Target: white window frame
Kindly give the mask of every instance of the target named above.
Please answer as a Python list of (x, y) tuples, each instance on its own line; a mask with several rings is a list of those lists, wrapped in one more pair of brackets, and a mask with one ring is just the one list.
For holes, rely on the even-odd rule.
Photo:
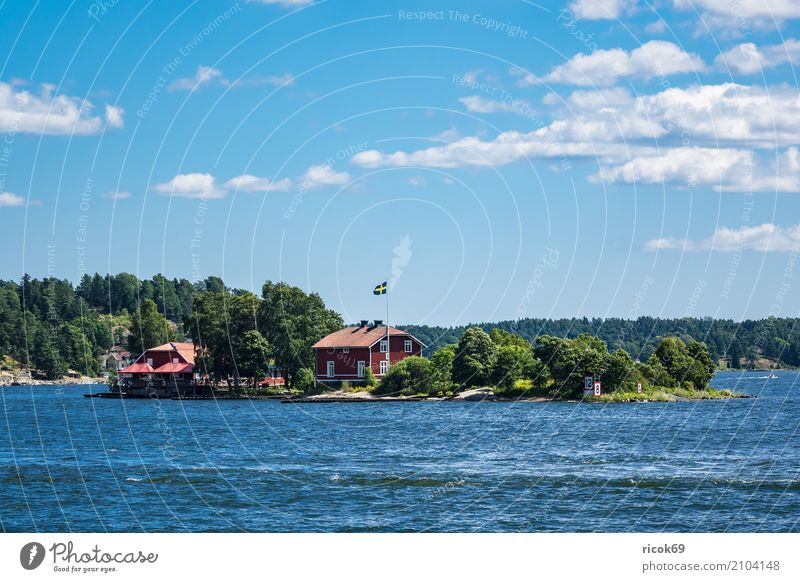
[(349, 347), (344, 347), (343, 349), (342, 347), (342, 352), (346, 354), (349, 353), (350, 349)]
[(388, 350), (388, 341), (384, 339), (380, 341), (380, 352), (385, 354)]
[(404, 352), (407, 353), (412, 353), (413, 351), (413, 344), (412, 340), (405, 340), (404, 343)]
[(335, 362), (331, 360), (327, 361), (327, 368), (326, 370), (328, 379), (329, 378), (331, 378), (335, 376)]
[(388, 372), (389, 364), (388, 360), (381, 360), (379, 370), (380, 368), (380, 375), (384, 375)]
[(365, 377), (365, 372), (366, 362), (364, 361), (358, 361), (357, 366), (357, 370), (358, 377), (362, 378)]

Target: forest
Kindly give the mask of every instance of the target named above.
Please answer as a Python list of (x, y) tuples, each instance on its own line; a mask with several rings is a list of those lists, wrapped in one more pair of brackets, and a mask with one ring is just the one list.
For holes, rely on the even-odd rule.
[[(339, 314), (327, 308), (320, 296), (283, 283), (266, 282), (258, 295), (239, 289), (229, 289), (218, 276), (196, 282), (157, 275), (145, 280), (127, 273), (113, 275), (84, 275), (76, 287), (68, 279), (23, 277), (19, 282), (0, 280), (0, 364), (6, 368), (18, 366), (33, 368), (46, 378), (57, 378), (71, 370), (94, 377), (104, 371), (103, 356), (114, 346), (126, 347), (135, 355), (163, 341), (189, 340), (216, 347), (199, 354), (201, 364), (213, 376), (251, 376), (258, 372), (258, 361), (269, 361), (308, 383), (313, 365), (312, 343), (344, 324)], [(497, 330), (520, 336), (538, 348), (540, 337), (572, 339), (590, 335), (605, 343), (610, 351), (625, 350), (634, 361), (647, 362), (665, 337), (675, 337), (687, 345), (702, 341), (715, 364), (724, 358), (731, 367), (754, 367), (767, 358), (773, 366), (800, 367), (800, 332), (795, 318), (772, 318), (739, 322), (707, 318), (662, 319), (642, 316), (634, 320), (617, 319), (526, 319), (476, 325), (487, 333)], [(427, 345), (424, 355), (432, 356), (443, 347), (458, 344), (470, 326), (446, 327), (401, 325)]]
[(716, 369), (705, 344), (692, 340), (688, 344), (676, 337), (664, 337), (645, 362), (636, 362), (623, 348), (610, 351), (605, 341), (585, 333), (571, 339), (546, 335), (538, 336), (533, 343), (517, 334), (495, 328), (489, 334), (478, 326), (467, 328), (457, 344), (440, 347), (430, 358), (414, 356), (407, 357), (391, 367), (386, 375), (371, 390), (378, 395), (397, 396), (446, 396), (471, 387), (491, 388), (495, 396), (507, 397), (536, 396), (558, 399), (577, 399), (584, 396), (585, 378), (602, 383), (602, 397), (625, 401), (641, 399), (667, 401), (677, 396), (689, 399), (731, 397), (732, 392), (711, 390), (708, 384)]
[(663, 319), (645, 316), (632, 320), (616, 318), (592, 318), (537, 319), (531, 318), (493, 323), (482, 323), (451, 327), (423, 326), (411, 325), (403, 327), (427, 345), (425, 355), (430, 355), (444, 345), (457, 343), (466, 329), (475, 325), (488, 332), (497, 329), (517, 334), (534, 343), (538, 336), (552, 336), (564, 338), (577, 338), (584, 333), (601, 339), (611, 349), (623, 349), (637, 360), (644, 361), (651, 356), (663, 337), (678, 337), (687, 343), (694, 340), (705, 343), (713, 360), (727, 359), (732, 367), (754, 367), (760, 359), (766, 358), (783, 367), (800, 367), (800, 318), (771, 318), (738, 322), (724, 319), (696, 318)]

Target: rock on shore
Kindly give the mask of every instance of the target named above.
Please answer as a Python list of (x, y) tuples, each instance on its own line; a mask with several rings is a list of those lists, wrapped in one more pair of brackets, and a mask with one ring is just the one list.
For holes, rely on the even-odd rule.
[(490, 400), (494, 399), (494, 393), (492, 389), (487, 387), (482, 388), (478, 388), (464, 391), (453, 397), (452, 400), (473, 401), (477, 401)]

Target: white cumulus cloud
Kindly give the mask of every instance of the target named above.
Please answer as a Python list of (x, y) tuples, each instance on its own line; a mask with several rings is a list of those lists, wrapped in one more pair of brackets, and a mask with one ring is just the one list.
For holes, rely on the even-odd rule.
[(647, 241), (646, 250), (674, 250), (697, 251), (713, 250), (724, 252), (750, 251), (769, 252), (800, 252), (800, 225), (781, 227), (771, 223), (766, 223), (756, 226), (746, 226), (739, 228), (733, 228), (722, 226), (716, 229), (712, 237), (696, 241), (680, 238), (663, 238)]
[(25, 205), (25, 198), (16, 194), (9, 192), (0, 192), (0, 207), (12, 207), (21, 206)]
[[(621, 79), (628, 78), (648, 79), (686, 73), (703, 72), (706, 68), (705, 62), (698, 55), (686, 52), (673, 43), (654, 39), (631, 51), (618, 48), (596, 50), (591, 53), (577, 54), (542, 77), (536, 77), (530, 74), (524, 75), (518, 84), (525, 86), (544, 82), (548, 83), (590, 86), (605, 86), (612, 85)], [(518, 71), (511, 72), (518, 75)]]
[(217, 186), (214, 176), (208, 173), (191, 173), (187, 174), (179, 174), (167, 182), (158, 184), (152, 190), (163, 194), (181, 198), (200, 199), (215, 199), (224, 197), (227, 194), (225, 190)]
[(742, 43), (719, 55), (715, 60), (717, 67), (723, 70), (746, 75), (758, 73), (768, 69), (774, 68), (786, 63), (797, 63), (800, 58), (800, 41), (793, 39), (787, 39), (782, 43), (775, 45), (758, 46), (754, 43)]
[[(54, 135), (88, 135), (100, 133), (104, 126), (103, 118), (94, 114), (94, 105), (87, 100), (62, 94), (55, 94), (53, 85), (43, 84), (38, 94), (32, 93), (25, 89), (20, 88), (19, 84), (0, 82), (0, 131), (5, 132), (13, 131), (26, 133)], [(106, 111), (109, 127), (122, 127), (122, 109), (107, 105)]]
[(124, 123), (124, 109), (118, 106), (106, 105), (105, 108), (105, 113), (107, 121), (109, 126), (113, 128), (119, 128), (123, 127)]
[(459, 102), (463, 104), (468, 111), (476, 113), (483, 113), (487, 114), (496, 113), (513, 113), (523, 115), (531, 114), (530, 104), (526, 101), (521, 99), (516, 99), (508, 101), (504, 101), (488, 99), (480, 96), (468, 96), (459, 98)]
[(299, 179), (302, 189), (307, 190), (313, 189), (325, 186), (338, 186), (347, 184), (351, 179), (350, 173), (344, 172), (338, 172), (332, 169), (330, 165), (324, 164), (309, 167)]
[(757, 154), (749, 150), (739, 149), (686, 147), (667, 149), (660, 153), (635, 157), (626, 163), (602, 169), (589, 179), (594, 182), (637, 183), (671, 183), (688, 187), (707, 185), (718, 191), (741, 192), (782, 192), (795, 193), (800, 192), (800, 154), (795, 146), (778, 155)]
[(254, 175), (245, 174), (240, 176), (235, 177), (227, 181), (224, 186), (231, 189), (248, 192), (286, 192), (292, 187), (293, 183), (291, 179), (285, 178), (275, 181), (268, 178), (254, 176)]
[(673, 0), (674, 6), (679, 9), (690, 10), (700, 10), (723, 16), (735, 18), (766, 18), (779, 20), (800, 18), (800, 2), (794, 0)]
[(569, 5), (569, 10), (578, 18), (589, 20), (616, 19), (635, 6), (636, 0), (575, 0)]
[(196, 71), (194, 77), (176, 78), (168, 87), (168, 91), (172, 92), (176, 91), (187, 90), (193, 92), (205, 85), (209, 85), (214, 83), (218, 83), (222, 85), (228, 85), (229, 83), (225, 78), (221, 70), (212, 67), (204, 66), (199, 66)]
[[(624, 182), (631, 176), (642, 175), (654, 179), (662, 175), (668, 180), (674, 176), (685, 183), (685, 174), (669, 170), (691, 158), (708, 159), (710, 165), (699, 170), (700, 177), (734, 166), (753, 150), (775, 151), (800, 143), (800, 99), (795, 91), (786, 86), (754, 87), (729, 83), (718, 85), (699, 85), (683, 89), (673, 88), (653, 94), (633, 96), (625, 89), (578, 90), (564, 99), (564, 106), (554, 109), (550, 124), (530, 132), (505, 131), (490, 139), (475, 136), (462, 137), (443, 145), (408, 151), (383, 152), (372, 149), (353, 156), (352, 163), (362, 167), (401, 166), (413, 165), (443, 168), (501, 165), (528, 158), (579, 157), (596, 158), (607, 170), (603, 177)], [(760, 167), (754, 174), (761, 190), (769, 176), (769, 168)], [(782, 172), (780, 190), (787, 191), (792, 188), (792, 183)], [(548, 94), (544, 104), (558, 106), (563, 100)], [(769, 163), (771, 159), (759, 156), (752, 160), (757, 164)], [(728, 185), (740, 187), (742, 181), (737, 179)], [(654, 167), (642, 167), (652, 161), (658, 162)], [(654, 160), (653, 156), (664, 156), (663, 161)]]

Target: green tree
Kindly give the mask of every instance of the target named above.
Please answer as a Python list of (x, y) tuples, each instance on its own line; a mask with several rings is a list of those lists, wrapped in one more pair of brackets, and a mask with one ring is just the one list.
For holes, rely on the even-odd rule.
[(445, 392), (450, 390), (453, 384), (452, 375), (453, 363), (455, 359), (455, 346), (451, 345), (446, 345), (437, 350), (431, 359), (431, 389), (435, 392)]
[(314, 353), (311, 346), (323, 337), (343, 327), (343, 320), (339, 314), (327, 308), (319, 295), (315, 293), (307, 294), (299, 288), (282, 283), (273, 283), (267, 280), (262, 289), (262, 301), (259, 311), (259, 321), (260, 329), (268, 339), (272, 347), (275, 362), (285, 375), (287, 386), (291, 388), (296, 374), (303, 368), (314, 369), (315, 363)]
[(543, 364), (547, 367), (554, 382), (552, 390), (555, 395), (575, 397), (582, 394), (585, 376), (601, 377), (605, 370), (608, 353), (606, 344), (601, 340), (588, 334), (581, 334), (575, 339), (564, 339), (552, 336), (543, 336), (537, 339), (535, 354)]
[(148, 349), (175, 339), (174, 333), (171, 329), (165, 317), (159, 313), (155, 302), (146, 299), (131, 317), (131, 327), (128, 339), (128, 349), (133, 354), (140, 354)]
[(139, 281), (134, 275), (127, 273), (120, 273), (110, 279), (110, 293), (112, 313), (119, 313), (123, 308), (131, 312), (135, 311), (139, 297)]
[(641, 380), (631, 356), (624, 350), (618, 349), (608, 355), (602, 379), (604, 390), (609, 392), (624, 391), (631, 391), (635, 389), (635, 383)]
[(513, 388), (517, 380), (529, 378), (532, 374), (535, 364), (535, 359), (532, 348), (529, 344), (526, 346), (511, 344), (501, 345), (498, 350), (492, 366), (491, 377), (492, 384), (504, 388)]
[(375, 393), (383, 395), (410, 395), (430, 391), (431, 373), (431, 365), (428, 359), (418, 356), (409, 356), (390, 367), (376, 388)]
[(655, 377), (652, 381), (657, 385), (672, 387), (683, 385), (690, 389), (704, 389), (713, 375), (715, 366), (707, 347), (703, 342), (691, 341), (688, 346), (680, 339), (675, 337), (665, 337), (661, 342), (647, 362)]
[(252, 379), (252, 386), (255, 388), (260, 377), (263, 376), (268, 365), (270, 352), (270, 348), (266, 339), (257, 330), (247, 330), (237, 342), (236, 352), (238, 368), (246, 372)]
[(62, 377), (66, 372), (66, 368), (53, 344), (52, 344), (49, 333), (45, 327), (40, 325), (35, 331), (32, 344), (31, 357), (33, 366), (40, 370), (45, 375), (47, 379), (53, 380)]
[(692, 340), (687, 346), (687, 351), (692, 361), (686, 376), (686, 380), (692, 383), (695, 389), (701, 390), (706, 388), (715, 371), (716, 367), (707, 347), (706, 344)]
[(506, 331), (500, 328), (495, 328), (490, 332), (490, 337), (495, 345), (499, 347), (508, 346), (514, 346), (526, 349), (532, 349), (531, 343), (520, 335)]
[(729, 350), (728, 355), (730, 362), (730, 367), (733, 369), (741, 369), (741, 353), (738, 341), (733, 341), (730, 346)]
[(224, 293), (206, 292), (195, 294), (192, 313), (184, 323), (185, 332), (192, 338), (195, 345), (196, 357), (196, 363), (201, 373), (208, 375), (213, 383), (228, 382), (235, 365), (232, 355), (228, 331), (227, 299)]
[(457, 346), (452, 368), (452, 380), (462, 386), (477, 386), (489, 384), (492, 369), (497, 351), (497, 347), (486, 332), (481, 327), (471, 327), (465, 331)]

